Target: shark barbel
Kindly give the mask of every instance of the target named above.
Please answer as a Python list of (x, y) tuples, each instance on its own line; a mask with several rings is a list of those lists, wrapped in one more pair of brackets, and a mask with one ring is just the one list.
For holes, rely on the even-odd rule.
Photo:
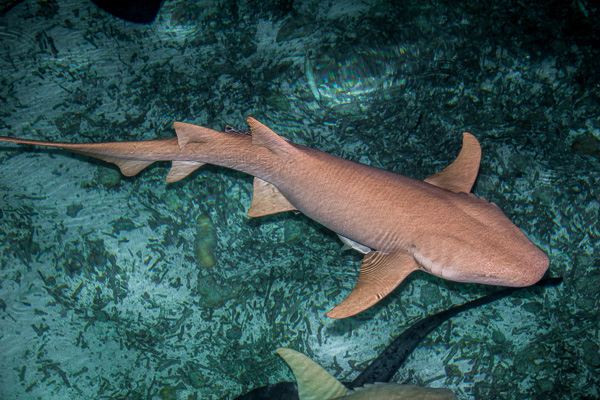
[(469, 193), (477, 176), (481, 157), (481, 148), (476, 138), (468, 133), (463, 133), (463, 147), (456, 160), (442, 171), (422, 181), (342, 158), (286, 140), (253, 118), (248, 118), (251, 135), (234, 132), (226, 133), (186, 123), (174, 122), (177, 138), (143, 141), (82, 144), (56, 143), (5, 137), (0, 137), (0, 141), (60, 148), (116, 164), (124, 175), (133, 176), (155, 161), (173, 161), (166, 182), (175, 182), (184, 178), (204, 164), (208, 163), (241, 171), (254, 176), (253, 200), (247, 215), (256, 217), (292, 210), (297, 210), (337, 233), (347, 245), (365, 254), (356, 286), (346, 299), (328, 313), (329, 318), (343, 318), (354, 315), (372, 306), (392, 291), (413, 271), (421, 270), (442, 278), (456, 281), (515, 287), (529, 286), (537, 282), (548, 268), (549, 259), (496, 205)]

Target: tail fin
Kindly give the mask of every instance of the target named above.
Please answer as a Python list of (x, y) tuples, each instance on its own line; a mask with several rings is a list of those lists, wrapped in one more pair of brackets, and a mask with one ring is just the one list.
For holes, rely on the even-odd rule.
[[(100, 159), (106, 162), (112, 163), (118, 166), (123, 175), (128, 176), (133, 176), (137, 174), (146, 167), (156, 160), (149, 160), (129, 159), (124, 157), (120, 157), (116, 154), (106, 154), (104, 150), (107, 144), (117, 144), (115, 143), (106, 143), (78, 144), (51, 142), (5, 137), (0, 136), (0, 142), (9, 142), (19, 144), (32, 145), (62, 149), (94, 158)], [(119, 144), (125, 144), (126, 142)]]
[[(130, 177), (136, 175), (142, 170), (151, 164), (162, 159), (156, 156), (157, 152), (156, 149), (164, 149), (168, 146), (177, 146), (177, 138), (136, 142), (121, 142), (76, 144), (70, 143), (48, 142), (0, 136), (0, 142), (6, 142), (27, 145), (32, 145), (55, 148), (68, 151), (98, 159), (117, 165), (123, 175)], [(184, 178), (199, 167), (204, 164), (200, 162), (190, 161), (173, 161), (171, 169), (166, 179), (167, 183), (175, 182)]]
[[(252, 136), (237, 134), (228, 134), (203, 127), (175, 121), (174, 126), (177, 136), (169, 139), (129, 142), (90, 143), (84, 144), (49, 142), (0, 136), (0, 142), (7, 142), (19, 144), (49, 147), (65, 150), (99, 159), (117, 165), (124, 176), (134, 176), (146, 167), (156, 161), (172, 161), (172, 167), (166, 179), (167, 183), (175, 182), (184, 178), (201, 166), (206, 162), (251, 173), (240, 166), (246, 166), (255, 159), (258, 151), (256, 147), (263, 147), (263, 153), (275, 154), (279, 157), (291, 154), (296, 149), (290, 143), (262, 124), (252, 118), (248, 118), (248, 122), (252, 131)], [(202, 154), (207, 159), (197, 160), (198, 154), (193, 151), (188, 151), (185, 155), (182, 151), (189, 143), (202, 144)]]

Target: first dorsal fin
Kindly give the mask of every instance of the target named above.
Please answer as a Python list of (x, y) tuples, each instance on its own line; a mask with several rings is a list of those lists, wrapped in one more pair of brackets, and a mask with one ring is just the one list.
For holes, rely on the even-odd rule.
[(335, 399), (346, 395), (347, 389), (335, 378), (320, 366), (302, 353), (286, 348), (279, 348), (275, 352), (280, 355), (292, 370), (296, 379), (298, 387), (298, 396), (300, 400), (314, 400)]
[(293, 145), (266, 126), (253, 118), (248, 117), (247, 122), (250, 128), (252, 135), (252, 142), (254, 145), (264, 147), (273, 153), (281, 157), (288, 156), (296, 150)]
[(410, 254), (404, 252), (392, 253), (387, 253), (379, 251), (372, 251), (365, 256), (362, 263), (357, 284), (354, 289), (345, 300), (329, 312), (327, 316), (338, 319), (355, 315), (369, 308), (378, 302), (390, 293), (412, 272), (418, 269), (416, 262)]
[(443, 170), (423, 180), (428, 183), (445, 189), (457, 193), (463, 192), (468, 193), (470, 192), (477, 176), (481, 158), (481, 148), (477, 139), (472, 134), (464, 132), (463, 135), (463, 144), (460, 152), (455, 161)]

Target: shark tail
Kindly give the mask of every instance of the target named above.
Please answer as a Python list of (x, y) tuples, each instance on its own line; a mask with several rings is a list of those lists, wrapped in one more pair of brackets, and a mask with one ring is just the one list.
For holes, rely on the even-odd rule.
[(277, 163), (293, 154), (297, 149), (289, 142), (255, 119), (249, 117), (247, 121), (253, 134), (226, 133), (195, 125), (179, 122), (173, 123), (177, 137), (144, 141), (95, 143), (73, 143), (51, 142), (0, 136), (0, 142), (56, 148), (102, 160), (117, 165), (123, 175), (130, 177), (135, 175), (156, 161), (172, 161), (172, 166), (166, 178), (167, 183), (176, 182), (184, 178), (206, 163), (218, 165), (255, 175), (253, 203), (247, 215), (254, 217), (287, 211), (296, 209), (275, 186), (263, 179), (256, 177), (269, 168), (278, 169)]
[[(177, 146), (175, 138), (138, 142), (120, 142), (79, 144), (73, 143), (50, 142), (0, 136), (0, 142), (6, 142), (25, 145), (31, 145), (54, 148), (64, 150), (98, 159), (116, 165), (124, 176), (130, 177), (136, 175), (145, 168), (155, 162), (161, 160), (153, 155), (152, 151), (146, 151), (153, 146), (159, 146), (166, 148)], [(182, 179), (204, 164), (203, 163), (194, 161), (184, 161), (174, 160), (170, 171), (167, 177), (167, 182), (171, 183)]]
[(409, 274), (418, 269), (418, 267), (414, 259), (410, 254), (402, 252), (398, 253), (386, 253), (379, 251), (372, 251), (367, 254), (363, 260), (360, 271), (358, 281), (353, 291), (349, 294), (347, 298), (326, 314), (328, 317), (336, 319), (346, 318), (357, 314), (371, 307), (394, 290)]

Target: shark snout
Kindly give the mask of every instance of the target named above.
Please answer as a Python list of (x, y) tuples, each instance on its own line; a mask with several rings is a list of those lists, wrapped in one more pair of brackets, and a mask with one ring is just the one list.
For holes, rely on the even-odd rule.
[(547, 256), (541, 249), (531, 242), (527, 242), (511, 248), (505, 248), (500, 252), (496, 253), (496, 257), (488, 259), (484, 264), (485, 266), (482, 270), (486, 276), (481, 277), (482, 279), (478, 283), (511, 287), (525, 287), (533, 285), (539, 281), (545, 274), (549, 266), (549, 260)]
[(523, 258), (519, 260), (516, 273), (514, 275), (516, 279), (515, 284), (510, 286), (520, 287), (531, 286), (538, 282), (545, 274), (549, 266), (549, 259), (545, 253), (543, 252), (536, 245), (536, 251), (528, 257)]

